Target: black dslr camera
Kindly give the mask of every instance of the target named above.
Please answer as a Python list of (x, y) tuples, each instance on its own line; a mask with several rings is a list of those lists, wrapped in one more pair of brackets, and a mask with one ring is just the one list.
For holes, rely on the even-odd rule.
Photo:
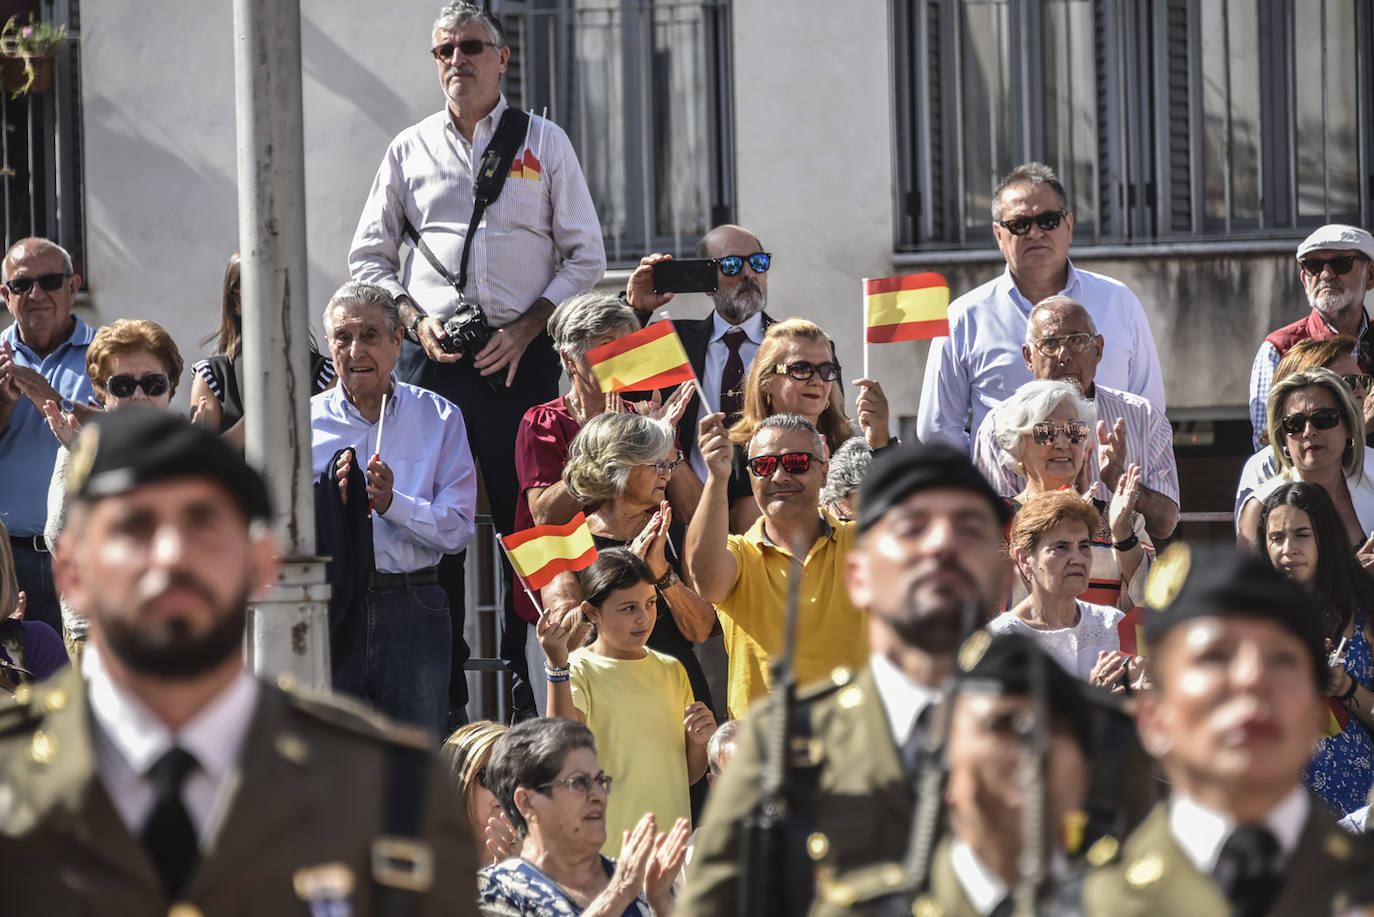
[(444, 336), (438, 341), (443, 350), (450, 354), (464, 352), (474, 356), (484, 348), (494, 333), (482, 308), (476, 303), (460, 302), (457, 311), (443, 325)]

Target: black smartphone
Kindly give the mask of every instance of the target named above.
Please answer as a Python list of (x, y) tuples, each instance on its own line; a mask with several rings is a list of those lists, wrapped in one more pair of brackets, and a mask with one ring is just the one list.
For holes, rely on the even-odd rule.
[(666, 293), (715, 292), (718, 288), (717, 261), (710, 259), (661, 260), (653, 265), (653, 287), (655, 293)]

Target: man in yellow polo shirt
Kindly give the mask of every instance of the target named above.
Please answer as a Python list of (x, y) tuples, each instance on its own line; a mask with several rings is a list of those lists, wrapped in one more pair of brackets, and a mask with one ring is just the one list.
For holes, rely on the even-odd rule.
[(687, 532), (685, 562), (696, 592), (715, 605), (722, 624), (729, 661), (728, 709), (732, 719), (741, 716), (750, 704), (769, 693), (771, 681), (768, 658), (782, 650), (788, 577), (794, 549), (804, 552), (794, 668), (799, 685), (826, 677), (838, 666), (862, 667), (868, 656), (866, 616), (850, 599), (844, 580), (845, 557), (854, 543), (853, 523), (839, 521), (819, 507), (819, 494), (825, 479), (826, 458), (820, 432), (801, 415), (773, 414), (759, 425), (749, 445), (750, 484), (763, 516), (743, 535), (729, 535), (727, 490), (733, 449), (719, 413), (701, 420), (699, 446), (709, 472), (701, 501)]

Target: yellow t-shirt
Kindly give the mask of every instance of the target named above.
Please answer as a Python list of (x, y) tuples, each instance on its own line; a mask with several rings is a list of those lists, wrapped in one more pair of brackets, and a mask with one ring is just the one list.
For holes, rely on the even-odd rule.
[[(749, 705), (772, 690), (769, 657), (781, 651), (785, 633), (785, 613), (791, 553), (766, 541), (761, 517), (745, 534), (729, 536), (727, 547), (738, 563), (738, 574), (730, 595), (716, 606), (729, 659), (728, 680), (728, 707), (731, 718), (740, 718)], [(798, 685), (826, 678), (836, 666), (861, 667), (869, 655), (866, 612), (852, 604), (844, 580), (844, 559), (853, 546), (855, 536), (854, 523), (840, 522), (822, 510), (823, 531), (803, 561), (794, 668)]]
[(614, 780), (605, 815), (607, 839), (601, 853), (615, 860), (619, 855), (625, 831), (632, 831), (646, 811), (655, 813), (659, 832), (667, 832), (678, 817), (690, 817), (684, 712), (695, 699), (685, 669), (676, 659), (648, 648), (642, 660), (621, 660), (599, 655), (584, 646), (570, 654), (572, 700), (575, 707), (583, 713), (596, 740), (599, 766)]

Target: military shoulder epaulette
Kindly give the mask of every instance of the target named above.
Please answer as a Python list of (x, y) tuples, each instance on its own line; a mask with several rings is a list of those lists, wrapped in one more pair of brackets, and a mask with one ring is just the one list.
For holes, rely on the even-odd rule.
[(853, 670), (847, 667), (841, 666), (833, 669), (827, 678), (815, 682), (809, 683), (797, 691), (796, 699), (801, 702), (813, 702), (833, 694), (851, 684), (854, 676)]
[(349, 697), (315, 691), (299, 686), (288, 676), (284, 676), (276, 682), (293, 708), (306, 714), (316, 721), (355, 735), (386, 743), (397, 744), (427, 752), (433, 751), (433, 743), (427, 733), (418, 728), (392, 722), (361, 702)]
[(44, 718), (44, 710), (41, 704), (33, 704), (33, 692), (29, 684), (20, 685), (16, 694), (6, 696), (0, 700), (0, 736), (18, 732), (31, 730), (34, 724)]

